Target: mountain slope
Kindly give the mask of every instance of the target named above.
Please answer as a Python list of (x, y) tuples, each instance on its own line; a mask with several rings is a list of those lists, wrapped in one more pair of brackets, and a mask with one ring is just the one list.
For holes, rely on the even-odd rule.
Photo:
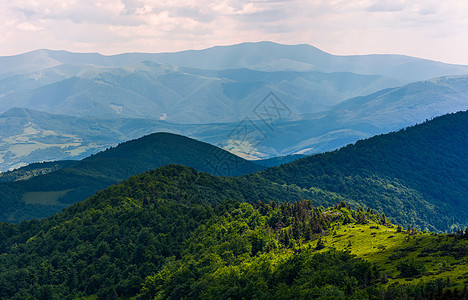
[(144, 61), (129, 66), (121, 67), (108, 67), (92, 65), (62, 65), (42, 70), (0, 79), (0, 111), (15, 107), (19, 107), (53, 113), (77, 116), (87, 116), (113, 118), (141, 118), (158, 119), (162, 117), (170, 122), (187, 123), (231, 122), (238, 121), (255, 108), (270, 91), (279, 94), (293, 114), (322, 111), (347, 98), (366, 95), (384, 88), (400, 86), (403, 81), (377, 75), (361, 75), (350, 73), (295, 72), (262, 72), (245, 69), (214, 71), (180, 68), (149, 61)]
[(285, 156), (275, 157), (268, 159), (259, 160), (251, 161), (259, 165), (265, 166), (267, 167), (280, 166), (278, 165), (289, 163), (294, 161), (298, 159), (306, 157), (305, 155), (295, 154), (296, 155), (291, 155)]
[[(0, 118), (0, 170), (4, 171), (39, 161), (80, 159), (123, 141), (158, 131), (178, 133), (220, 146), (246, 158), (266, 158), (295, 154), (311, 154), (332, 150), (364, 138), (410, 126), (439, 115), (467, 109), (467, 76), (449, 77), (414, 83), (404, 86), (406, 74), (418, 80), (449, 74), (465, 73), (466, 66), (456, 66), (399, 56), (334, 56), (307, 45), (289, 46), (263, 42), (212, 48), (198, 51), (158, 54), (125, 54), (114, 56), (104, 56), (97, 54), (81, 54), (58, 51), (40, 50), (12, 57), (0, 57), (0, 111), (19, 106), (56, 113), (87, 117), (70, 119), (74, 126), (69, 126), (63, 117), (13, 110), (5, 112)], [(258, 111), (266, 108), (265, 98), (272, 90), (278, 97), (280, 104), (288, 113), (275, 121), (274, 128), (264, 124)], [(252, 120), (259, 129), (254, 140), (262, 142), (239, 147), (246, 142), (232, 139), (232, 131), (245, 119)], [(204, 64), (208, 67), (215, 70), (202, 69)]]
[[(267, 143), (280, 146), (279, 140), (284, 136), (288, 136), (289, 148), (285, 147), (277, 155), (285, 155), (305, 149), (310, 149), (300, 154), (307, 154), (318, 153), (332, 150), (371, 136), (398, 130), (445, 114), (468, 110), (468, 76), (449, 76), (426, 81), (412, 83), (401, 87), (383, 90), (367, 96), (354, 98), (343, 101), (326, 112), (302, 116), (302, 120), (287, 122), (280, 120), (275, 123), (275, 132), (270, 134)], [(308, 128), (308, 130), (301, 132), (299, 128)]]
[[(377, 180), (385, 179), (394, 181), (413, 190), (414, 194), (404, 201), (411, 206), (411, 197), (418, 194), (427, 202), (425, 207), (414, 206), (411, 210), (420, 212), (428, 222), (439, 229), (446, 230), (466, 226), (468, 222), (468, 158), (465, 153), (468, 148), (468, 112), (461, 112), (440, 117), (428, 122), (393, 133), (374, 137), (343, 148), (337, 151), (312, 156), (275, 168), (264, 171), (259, 175), (280, 184), (295, 184), (302, 188), (318, 187), (364, 203), (378, 209), (382, 209), (395, 220), (401, 223), (408, 217), (408, 209), (403, 210), (391, 202), (385, 202), (383, 197), (370, 187)], [(391, 185), (387, 188), (397, 190), (398, 186)], [(431, 211), (432, 218), (426, 214)], [(437, 215), (442, 218), (433, 219)]]
[[(131, 178), (107, 189), (47, 219), (13, 224), (0, 223), (0, 297), (5, 298), (31, 296), (44, 299), (92, 297), (105, 298), (109, 296), (128, 298), (138, 295), (143, 299), (161, 298), (178, 299), (185, 296), (196, 298), (226, 298), (239, 296), (269, 299), (307, 298), (327, 295), (333, 299), (346, 299), (346, 295), (359, 299), (377, 298), (395, 293), (416, 299), (436, 294), (446, 300), (462, 296), (461, 288), (467, 271), (466, 235), (439, 235), (419, 234), (413, 228), (406, 231), (394, 226), (382, 215), (360, 208), (353, 210), (342, 202), (330, 208), (315, 207), (308, 201), (281, 204), (259, 202), (262, 194), (249, 193), (249, 189), (239, 189), (241, 181), (245, 187), (255, 187), (254, 181), (244, 178), (215, 177), (181, 166), (170, 165)], [(240, 196), (244, 191), (256, 204), (241, 203), (230, 200)], [(181, 186), (179, 179), (198, 180), (196, 185)]]
[[(468, 112), (445, 116), (395, 133), (374, 137), (333, 152), (316, 155), (254, 174), (232, 179), (224, 183), (208, 180), (208, 185), (173, 174), (183, 188), (194, 188), (197, 192), (189, 197), (216, 199), (232, 198), (241, 201), (255, 201), (259, 199), (268, 202), (296, 201), (302, 199), (312, 199), (316, 205), (331, 205), (340, 201), (345, 201), (353, 205), (369, 206), (377, 209), (404, 226), (410, 225), (436, 231), (446, 231), (467, 224), (465, 200), (468, 194), (466, 172), (468, 168), (464, 152), (467, 146), (466, 120)], [(0, 190), (3, 194), (4, 204), (8, 213), (3, 216), (4, 220), (18, 220), (35, 216), (46, 216), (69, 203), (81, 200), (94, 192), (142, 170), (158, 167), (156, 163), (141, 163), (138, 152), (134, 152), (134, 159), (129, 157), (124, 145), (81, 161), (75, 168), (66, 169), (18, 183), (3, 184)], [(214, 174), (213, 162), (219, 162), (219, 155), (213, 154), (212, 160), (204, 166), (191, 149), (187, 147), (181, 149), (198, 169), (211, 167), (208, 171)], [(142, 145), (143, 157), (151, 157)], [(166, 155), (177, 154), (178, 150), (174, 149)], [(177, 162), (189, 164), (179, 157)], [(216, 190), (217, 196), (210, 195)], [(222, 161), (217, 166), (225, 166)], [(225, 190), (224, 185), (228, 186), (229, 191)], [(441, 145), (434, 148), (434, 143)]]
[(203, 50), (187, 51), (157, 54), (156, 60), (174, 65), (206, 69), (218, 69), (247, 68), (258, 70), (312, 70), (326, 72), (349, 72), (372, 75), (383, 75), (410, 81), (415, 81), (450, 75), (468, 74), (468, 67), (448, 64), (400, 55), (373, 55), (339, 56), (332, 55), (309, 45), (283, 45), (270, 42), (260, 42), (258, 43), (245, 43), (229, 46), (218, 46)]
[[(40, 50), (11, 57), (0, 57), (0, 110), (5, 111), (12, 107), (21, 107), (55, 113), (84, 116), (142, 117), (158, 119), (161, 115), (173, 122), (201, 123), (239, 120), (256, 106), (251, 101), (259, 103), (270, 91), (277, 93), (285, 102), (293, 113), (310, 113), (323, 110), (347, 98), (366, 95), (382, 89), (398, 86), (408, 82), (449, 75), (468, 74), (468, 67), (452, 65), (395, 55), (347, 56), (334, 56), (307, 45), (289, 46), (266, 42), (261, 42), (174, 53), (146, 54), (131, 53), (113, 56), (104, 56), (97, 54), (84, 54), (61, 51)], [(215, 106), (220, 108), (209, 113)], [(188, 111), (184, 110), (181, 106), (186, 106)]]
[(194, 167), (201, 171), (217, 175), (235, 176), (257, 171), (265, 168), (242, 159), (214, 146), (181, 136), (165, 133), (155, 133), (139, 139), (127, 142), (77, 162), (70, 167), (60, 169), (45, 175), (41, 175), (24, 181), (0, 183), (1, 205), (1, 221), (20, 221), (26, 219), (46, 217), (75, 202), (83, 200), (96, 192), (131, 176), (148, 170), (157, 168), (167, 164), (176, 163)]

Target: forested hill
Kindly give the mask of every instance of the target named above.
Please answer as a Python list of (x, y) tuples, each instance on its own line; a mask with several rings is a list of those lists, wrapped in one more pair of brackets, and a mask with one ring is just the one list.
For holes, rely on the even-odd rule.
[[(248, 201), (282, 202), (309, 199), (316, 205), (330, 205), (344, 200), (354, 206), (369, 206), (382, 212), (399, 224), (437, 231), (448, 231), (468, 225), (468, 157), (464, 154), (468, 146), (468, 112), (447, 115), (394, 133), (377, 136), (329, 153), (320, 154), (242, 177), (220, 179), (216, 185), (227, 185), (222, 188), (205, 187), (198, 182), (190, 182), (181, 177), (177, 181), (182, 188), (193, 188), (192, 184), (202, 189), (196, 194), (202, 197)], [(63, 169), (25, 181), (0, 184), (2, 220), (16, 221), (49, 216), (74, 202), (83, 200), (97, 191), (135, 174), (170, 163), (184, 164), (215, 175), (238, 175), (256, 171), (264, 168), (239, 158), (219, 148), (184, 137), (172, 134), (160, 133), (125, 143), (81, 161), (72, 167)], [(209, 193), (218, 189), (223, 192), (213, 197)]]
[(160, 132), (148, 135), (138, 139), (119, 144), (118, 146), (96, 154), (82, 160), (83, 163), (94, 163), (111, 159), (120, 161), (129, 159), (138, 162), (147, 166), (147, 169), (153, 169), (168, 164), (178, 164), (195, 168), (200, 172), (204, 172), (218, 176), (237, 176), (251, 173), (265, 168), (241, 158), (213, 145), (180, 135)]
[(134, 175), (169, 164), (175, 163), (193, 167), (200, 171), (218, 175), (226, 175), (236, 176), (261, 170), (266, 168), (245, 160), (215, 146), (182, 136), (168, 133), (157, 133), (124, 143), (75, 163), (71, 166), (24, 181), (0, 183), (0, 221), (18, 221), (35, 218), (43, 218), (60, 211), (65, 207), (75, 202), (80, 201), (100, 190), (117, 183)]
[[(468, 112), (460, 112), (439, 117), (427, 122), (392, 133), (373, 137), (348, 146), (336, 151), (312, 156), (278, 167), (271, 168), (261, 172), (260, 176), (281, 184), (295, 184), (302, 188), (316, 187), (339, 194), (383, 211), (397, 222), (422, 225), (417, 219), (411, 219), (410, 213), (415, 212), (427, 223), (431, 224), (440, 230), (450, 230), (452, 226), (468, 225)], [(404, 198), (392, 198), (391, 195), (399, 190), (403, 185), (411, 192)], [(414, 198), (422, 197), (427, 205), (415, 205)]]
[[(52, 299), (61, 295), (68, 295), (72, 298), (100, 293), (104, 300), (109, 293), (126, 298), (139, 292), (145, 277), (154, 274), (174, 256), (180, 256), (184, 247), (184, 242), (196, 229), (205, 224), (215, 215), (211, 204), (219, 204), (230, 199), (245, 201), (266, 198), (271, 202), (275, 197), (283, 198), (290, 193), (280, 187), (264, 195), (262, 189), (256, 184), (264, 184), (260, 180), (255, 183), (244, 178), (230, 177), (217, 177), (204, 173), (199, 173), (194, 169), (177, 165), (169, 165), (130, 178), (66, 209), (62, 212), (43, 220), (26, 221), (19, 224), (0, 223), (0, 299), (16, 296), (20, 299), (28, 295), (33, 295), (37, 298)], [(233, 253), (239, 255), (246, 250), (240, 250)], [(29, 269), (23, 268), (27, 260)]]
[[(231, 177), (217, 177), (178, 165), (170, 165), (132, 177), (66, 209), (61, 213), (40, 221), (27, 221), (20, 224), (0, 223), (0, 299), (141, 299), (300, 299), (393, 299), (400, 296), (410, 299), (461, 299), (468, 294), (463, 289), (464, 274), (468, 273), (467, 235), (462, 232), (455, 235), (422, 234), (413, 229), (405, 230), (390, 223), (384, 215), (375, 213), (372, 209), (352, 208), (343, 202), (328, 208), (314, 206), (310, 200), (280, 203), (257, 201), (266, 196), (266, 201), (284, 197), (287, 190), (272, 183), (265, 194), (260, 189), (261, 178)], [(250, 203), (231, 200), (254, 201)]]

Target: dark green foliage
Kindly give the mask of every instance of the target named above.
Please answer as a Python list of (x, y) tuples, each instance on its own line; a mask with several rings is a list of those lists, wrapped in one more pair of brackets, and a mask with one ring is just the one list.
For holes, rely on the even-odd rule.
[(387, 224), (387, 220), (385, 215), (383, 212), (380, 220), (380, 223), (383, 225)]
[[(325, 297), (332, 299), (378, 299), (381, 294), (378, 288), (381, 275), (373, 265), (348, 253), (324, 249), (331, 246), (323, 243), (323, 236), (329, 234), (332, 224), (341, 224), (345, 219), (357, 224), (363, 220), (380, 221), (381, 216), (361, 209), (353, 210), (344, 202), (327, 209), (314, 206), (309, 200), (283, 203), (254, 201), (250, 204), (244, 202), (263, 194), (254, 192), (259, 182), (213, 176), (197, 172), (193, 169), (176, 165), (170, 165), (154, 171), (146, 172), (100, 192), (84, 201), (73, 205), (61, 213), (40, 221), (28, 221), (17, 224), (0, 223), (0, 298), (72, 299), (95, 295), (98, 299), (127, 298), (139, 295), (142, 299), (160, 298), (235, 299), (249, 298), (264, 299), (312, 298)], [(404, 288), (407, 295), (425, 295), (427, 286), (416, 289)], [(421, 271), (417, 264), (410, 262), (409, 266)], [(438, 292), (446, 293), (443, 285)], [(450, 251), (460, 251), (455, 245)], [(386, 293), (395, 292), (390, 288)]]
[[(214, 270), (220, 259), (222, 264), (235, 266), (247, 259), (286, 249), (295, 249), (303, 242), (316, 239), (331, 222), (342, 217), (341, 213), (332, 213), (312, 206), (310, 201), (282, 204), (258, 202), (254, 205), (228, 200), (230, 196), (236, 196), (236, 191), (229, 190), (231, 178), (223, 178), (197, 173), (194, 169), (173, 165), (136, 176), (99, 193), (83, 202), (75, 204), (61, 213), (40, 221), (29, 221), (16, 225), (0, 223), (0, 279), (0, 298), (16, 297), (21, 298), (25, 295), (50, 298), (62, 295), (77, 297), (97, 294), (101, 299), (111, 295), (127, 298), (138, 293), (145, 278), (160, 271), (177, 267), (172, 284), (181, 283), (173, 290), (174, 298), (191, 293), (193, 276)], [(201, 260), (196, 273), (190, 265), (179, 268), (181, 262), (188, 256)], [(353, 265), (365, 263), (350, 257), (333, 254), (346, 263), (351, 260)], [(203, 290), (201, 285), (195, 288), (200, 293), (218, 294), (222, 290)], [(234, 294), (243, 290), (245, 294), (251, 287), (240, 282), (239, 290), (230, 291)], [(273, 290), (278, 276), (290, 276), (269, 274)], [(197, 184), (181, 185), (181, 177), (190, 182), (198, 178)], [(342, 276), (359, 277), (353, 273), (346, 273)], [(336, 286), (336, 292), (343, 293), (340, 286)], [(217, 203), (217, 205), (207, 205), (203, 203)], [(218, 289), (224, 285), (220, 281)], [(355, 270), (350, 266), (349, 272)], [(207, 277), (208, 282), (214, 280)]]
[(468, 158), (466, 151), (468, 144), (468, 112), (461, 112), (440, 117), (422, 124), (393, 133), (378, 136), (363, 140), (336, 151), (312, 156), (260, 172), (260, 176), (281, 184), (293, 184), (306, 189), (313, 187), (332, 192), (342, 197), (384, 212), (393, 221), (406, 226), (414, 224), (423, 229), (438, 230), (450, 230), (467, 225), (468, 197)]
[(325, 248), (325, 246), (322, 240), (323, 239), (319, 239), (317, 243), (317, 247), (316, 245), (315, 250), (320, 250), (324, 248)]
[[(257, 257), (247, 258), (239, 262), (229, 262), (216, 255), (209, 257), (204, 256), (191, 263), (186, 262), (187, 256), (181, 258), (184, 263), (167, 267), (155, 276), (148, 277), (145, 282), (141, 298), (150, 298), (156, 296), (156, 299), (178, 299), (183, 296), (205, 299), (280, 299), (307, 298), (317, 298), (324, 294), (335, 299), (345, 299), (346, 295), (351, 295), (367, 284), (374, 282), (377, 275), (374, 271), (371, 264), (357, 259), (348, 253), (332, 251), (318, 254), (309, 249), (278, 261), (273, 254), (267, 254)], [(276, 254), (279, 259), (282, 254)]]
[(268, 159), (257, 160), (251, 161), (256, 164), (268, 167), (278, 166), (284, 164), (289, 163), (301, 158), (307, 157), (306, 155), (298, 154), (293, 154), (291, 155), (275, 157)]
[(424, 283), (420, 283), (413, 285), (408, 285), (392, 287), (388, 287), (386, 290), (377, 292), (378, 291), (368, 288), (369, 296), (374, 296), (370, 299), (426, 299), (430, 300), (434, 299), (453, 300), (466, 299), (467, 295), (466, 290), (461, 291), (457, 289), (447, 289), (450, 287), (450, 283), (440, 278), (435, 280)]
[(407, 256), (407, 253), (403, 251), (396, 251), (392, 253), (389, 257), (389, 259), (394, 260), (396, 260)]
[(0, 276), (7, 284), (0, 284), (0, 298), (9, 297), (23, 293), (30, 294), (35, 290), (35, 285), (50, 289), (55, 293), (61, 294), (84, 295), (95, 294), (106, 289), (124, 298), (137, 293), (144, 278), (163, 264), (166, 258), (177, 255), (183, 242), (190, 234), (196, 228), (213, 214), (212, 209), (208, 206), (178, 204), (176, 201), (155, 200), (145, 203), (140, 199), (121, 197), (104, 198), (104, 193), (49, 219), (37, 223), (23, 222), (20, 227), (4, 224), (1, 231), (6, 237), (2, 244), (3, 254), (0, 258)]
[[(252, 207), (252, 205), (226, 202), (216, 208), (216, 217), (197, 230), (187, 242), (188, 246), (179, 260), (169, 262), (156, 275), (147, 277), (140, 297), (144, 299), (179, 299), (183, 297), (206, 299), (274, 299), (318, 297), (323, 294), (343, 298), (374, 282), (379, 276), (372, 264), (358, 259), (348, 253), (334, 251), (316, 254), (317, 249), (300, 248), (300, 244), (307, 239), (316, 239), (321, 234), (309, 235), (313, 229), (327, 227), (330, 221), (329, 217), (320, 218), (325, 211), (311, 206), (309, 202), (285, 203), (281, 205), (259, 203)], [(319, 238), (318, 243), (322, 245), (321, 250), (325, 247)], [(304, 220), (305, 215), (315, 216)]]
[(400, 261), (397, 265), (397, 270), (400, 271), (402, 277), (412, 277), (420, 274), (426, 270), (424, 264), (420, 261), (413, 258), (409, 258), (411, 259), (407, 259)]
[[(51, 173), (20, 182), (0, 183), (0, 221), (19, 221), (27, 219), (47, 217), (73, 203), (80, 201), (109, 186), (134, 175), (172, 163), (177, 163), (196, 168), (197, 170), (217, 175), (229, 175), (236, 176), (260, 170), (264, 168), (247, 161), (217, 147), (182, 136), (166, 133), (156, 133), (136, 140), (130, 141), (87, 158)], [(64, 195), (56, 200), (55, 203), (45, 205), (24, 203), (23, 198), (26, 192), (55, 192), (64, 191)]]
[[(229, 190), (229, 194), (223, 194), (221, 199), (232, 198), (239, 200), (274, 202), (295, 201), (301, 199), (312, 199), (314, 204), (329, 206), (344, 200), (354, 206), (372, 207), (393, 221), (406, 227), (410, 225), (422, 229), (437, 231), (447, 231), (467, 225), (466, 219), (468, 188), (468, 157), (464, 153), (468, 146), (468, 111), (437, 118), (431, 121), (394, 133), (374, 137), (333, 152), (316, 155), (254, 174), (223, 180), (201, 193), (207, 202), (213, 200), (213, 191)], [(218, 148), (183, 137), (167, 134), (155, 134), (138, 140), (129, 142), (84, 160), (72, 168), (64, 169), (20, 183), (0, 184), (0, 195), (3, 200), (0, 205), (1, 219), (7, 221), (15, 221), (37, 217), (45, 217), (74, 202), (79, 201), (99, 190), (137, 173), (171, 162), (185, 164), (210, 173), (238, 175), (257, 170), (261, 167), (247, 162), (239, 159)], [(46, 205), (24, 203), (23, 196), (28, 191), (64, 191), (67, 193), (54, 203)], [(190, 185), (203, 186), (198, 180), (188, 181), (182, 178), (178, 183), (182, 187)], [(179, 197), (185, 197), (187, 192), (183, 187)], [(223, 188), (224, 184), (229, 184), (229, 188)]]

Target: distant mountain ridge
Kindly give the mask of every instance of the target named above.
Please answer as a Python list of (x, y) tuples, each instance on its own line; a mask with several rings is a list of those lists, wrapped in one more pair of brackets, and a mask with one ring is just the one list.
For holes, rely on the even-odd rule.
[(20, 181), (27, 180), (40, 175), (44, 175), (55, 171), (61, 169), (71, 166), (77, 162), (72, 160), (65, 160), (63, 161), (59, 161), (36, 163), (30, 164), (24, 167), (19, 168), (11, 171), (0, 173), (0, 182), (7, 182)]
[(71, 159), (78, 160), (127, 140), (137, 138), (155, 131), (167, 131), (164, 126), (156, 121), (142, 120), (117, 119), (111, 120), (73, 117), (61, 115), (54, 115), (42, 112), (20, 108), (13, 108), (0, 115), (0, 170), (5, 171), (11, 168), (15, 169), (30, 163), (41, 161), (51, 161)]
[[(244, 123), (235, 122), (231, 123), (177, 124), (163, 120), (159, 120), (120, 118), (121, 119), (84, 118), (55, 115), (24, 109), (12, 109), (0, 115), (0, 170), (7, 170), (38, 161), (80, 159), (124, 141), (140, 137), (153, 132), (170, 132), (187, 136), (215, 145), (247, 158), (258, 158), (262, 159), (295, 154), (312, 154), (333, 150), (374, 135), (391, 132), (442, 115), (459, 111), (468, 110), (468, 76), (450, 76), (412, 83), (401, 87), (387, 89), (365, 96), (352, 98), (341, 102), (327, 111), (274, 120), (272, 128), (260, 120)], [(248, 141), (232, 132), (239, 124), (250, 125), (245, 128), (251, 130)], [(239, 75), (235, 71), (232, 76)], [(252, 112), (246, 116), (253, 116)]]
[(178, 123), (193, 123), (234, 122), (242, 119), (271, 91), (276, 92), (295, 115), (323, 111), (348, 98), (367, 95), (383, 89), (400, 86), (406, 83), (450, 75), (468, 74), (468, 66), (452, 65), (404, 56), (388, 55), (335, 56), (308, 45), (284, 45), (268, 42), (259, 42), (217, 47), (202, 50), (171, 53), (126, 53), (118, 55), (106, 56), (95, 53), (73, 53), (64, 51), (38, 50), (14, 56), (0, 57), (0, 112), (16, 106), (58, 114), (101, 117), (165, 119)]
[(342, 72), (328, 73), (312, 71), (308, 72), (288, 71), (264, 72), (245, 69), (212, 71), (206, 70), (181, 68), (149, 61), (144, 61), (122, 67), (111, 67), (95, 65), (64, 64), (41, 70), (0, 78), (0, 111), (5, 111), (13, 107), (21, 107), (51, 113), (83, 117), (163, 119), (175, 123), (186, 123), (197, 124), (220, 122), (237, 122), (247, 115), (272, 91), (277, 94), (288, 107), (294, 116), (304, 112), (316, 112), (328, 109), (333, 105), (351, 97), (366, 95), (384, 88), (400, 86), (404, 81), (378, 75), (363, 75)]
[(201, 50), (191, 50), (168, 53), (125, 53), (116, 55), (106, 56), (96, 53), (73, 53), (65, 51), (43, 50), (38, 50), (10, 57), (0, 57), (0, 65), (6, 65), (4, 72), (11, 72), (23, 61), (37, 61), (36, 56), (40, 57), (41, 61), (37, 65), (43, 64), (48, 67), (60, 64), (91, 64), (112, 67), (120, 67), (137, 63), (147, 60), (182, 67), (219, 70), (245, 68), (263, 71), (293, 71), (348, 72), (371, 75), (382, 75), (412, 81), (416, 81), (450, 75), (468, 74), (468, 66), (449, 64), (401, 55), (382, 54), (366, 55), (333, 55), (307, 44), (293, 45), (284, 45), (265, 41), (263, 42), (244, 43), (226, 46), (217, 46)]

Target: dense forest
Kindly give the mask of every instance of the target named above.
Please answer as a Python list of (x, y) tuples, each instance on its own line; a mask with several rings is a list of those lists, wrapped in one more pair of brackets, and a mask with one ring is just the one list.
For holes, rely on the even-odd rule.
[(373, 137), (348, 146), (336, 151), (312, 156), (260, 172), (260, 176), (280, 184), (294, 184), (303, 189), (319, 188), (382, 211), (398, 223), (408, 225), (416, 225), (424, 229), (450, 231), (468, 224), (467, 214), (468, 210), (468, 156), (466, 152), (468, 148), (468, 112), (460, 112), (439, 117), (427, 122), (392, 133)]
[[(193, 169), (175, 164), (132, 177), (66, 209), (61, 213), (40, 221), (26, 221), (19, 224), (0, 223), (0, 299), (72, 299), (85, 297), (91, 299), (168, 299), (240, 299), (245, 298), (268, 299), (316, 298), (325, 299), (395, 299), (402, 295), (410, 299), (430, 298), (457, 299), (465, 294), (464, 283), (468, 269), (465, 263), (468, 256), (468, 241), (464, 233), (438, 235), (419, 232), (415, 229), (392, 225), (385, 215), (360, 207), (354, 209), (343, 201), (328, 208), (313, 205), (312, 201), (302, 201), (278, 203), (274, 202), (253, 201), (249, 203), (231, 199), (236, 192), (225, 187), (228, 179), (197, 172)], [(198, 184), (181, 186), (181, 177), (189, 182), (198, 178)], [(439, 247), (432, 247), (437, 239)]]
[[(63, 195), (56, 194), (65, 208), (62, 212), (41, 220), (24, 221), (19, 224), (0, 223), (0, 299), (7, 299), (248, 299), (289, 299), (306, 298), (329, 299), (461, 299), (467, 297), (468, 267), (468, 230), (462, 230), (466, 208), (468, 163), (464, 151), (468, 146), (468, 112), (441, 117), (401, 131), (364, 140), (337, 151), (313, 156), (244, 176), (215, 176), (180, 165), (172, 164), (131, 177), (75, 204), (65, 201)], [(0, 193), (5, 210), (20, 204), (6, 201), (12, 194), (28, 203), (31, 213), (47, 215), (49, 202), (34, 202), (24, 193), (61, 192), (50, 188), (55, 185), (64, 188), (84, 184), (97, 190), (139, 171), (138, 161), (165, 161), (181, 152), (154, 150), (153, 156), (148, 154), (155, 145), (154, 136), (135, 142), (140, 145), (130, 158), (125, 154), (135, 148), (131, 141), (59, 170), (22, 181), (3, 183)], [(175, 138), (196, 168), (201, 166), (196, 154), (183, 137), (166, 134), (166, 140)], [(199, 150), (206, 155), (205, 166), (217, 159), (217, 148), (204, 144)], [(452, 231), (444, 234), (431, 233), (426, 229)]]
[[(433, 231), (452, 231), (467, 225), (466, 214), (467, 208), (465, 200), (468, 196), (468, 158), (464, 153), (468, 146), (468, 112), (460, 112), (435, 119), (397, 132), (374, 137), (332, 152), (319, 154), (248, 175), (220, 178), (218, 187), (205, 186), (196, 178), (189, 180), (181, 178), (178, 185), (201, 189), (198, 194), (210, 200), (231, 198), (240, 201), (280, 202), (307, 199), (318, 205), (328, 206), (344, 200), (353, 206), (371, 207), (381, 213), (385, 212), (393, 221), (404, 226), (410, 226)], [(264, 168), (241, 159), (219, 148), (184, 137), (170, 134), (154, 134), (137, 140), (128, 142), (83, 160), (70, 167), (23, 181), (0, 184), (1, 210), (0, 220), (14, 222), (26, 219), (47, 217), (65, 207), (132, 175), (170, 163), (178, 163), (194, 167), (198, 170), (218, 175), (238, 175), (252, 172)], [(217, 193), (215, 197), (211, 195), (213, 189), (220, 189), (224, 193)]]
[(35, 164), (10, 173), (5, 173), (4, 178), (20, 175), (26, 173), (30, 175), (44, 172), (45, 166), (56, 166), (58, 170), (23, 181), (0, 183), (0, 221), (18, 222), (23, 220), (46, 217), (60, 211), (71, 204), (85, 199), (100, 190), (117, 183), (134, 175), (169, 164), (175, 163), (193, 167), (200, 171), (216, 175), (235, 176), (251, 173), (265, 168), (245, 160), (219, 148), (196, 140), (178, 135), (166, 133), (156, 133), (134, 140), (126, 142), (77, 162), (61, 162), (42, 164)]

